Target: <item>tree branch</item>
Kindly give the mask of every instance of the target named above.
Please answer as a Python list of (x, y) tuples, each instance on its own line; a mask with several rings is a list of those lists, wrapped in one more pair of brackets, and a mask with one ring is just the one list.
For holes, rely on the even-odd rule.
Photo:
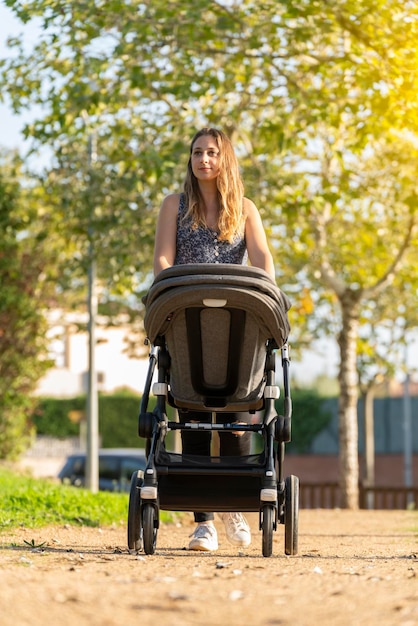
[(326, 223), (327, 221), (325, 215), (313, 210), (312, 228), (318, 248), (317, 254), (319, 258), (319, 262), (318, 265), (322, 280), (329, 287), (340, 297), (345, 293), (347, 286), (345, 282), (337, 276), (331, 265), (327, 252), (327, 245)]
[(395, 275), (403, 260), (405, 254), (409, 248), (416, 223), (415, 214), (412, 214), (410, 218), (406, 234), (404, 240), (397, 253), (393, 261), (383, 276), (375, 282), (375, 284), (369, 287), (364, 290), (364, 296), (368, 298), (379, 293), (393, 281)]

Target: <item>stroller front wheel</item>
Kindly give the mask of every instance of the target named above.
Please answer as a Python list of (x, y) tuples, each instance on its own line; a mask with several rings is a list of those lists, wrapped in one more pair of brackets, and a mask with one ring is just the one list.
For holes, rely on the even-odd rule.
[(270, 505), (265, 505), (262, 509), (262, 553), (264, 557), (269, 557), (272, 555), (273, 539), (273, 533), (275, 517), (275, 507)]
[(143, 534), (144, 550), (147, 555), (154, 554), (156, 545), (157, 534), (156, 521), (156, 510), (154, 506), (149, 503), (144, 503), (142, 509), (142, 518)]

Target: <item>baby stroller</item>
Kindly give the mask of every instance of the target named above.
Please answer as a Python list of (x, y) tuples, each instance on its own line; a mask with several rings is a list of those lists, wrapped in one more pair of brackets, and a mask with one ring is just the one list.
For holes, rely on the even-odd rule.
[[(284, 446), (290, 440), (291, 420), (291, 402), (288, 377), (289, 363), (287, 340), (290, 327), (287, 318), (289, 301), (266, 272), (258, 268), (227, 264), (190, 264), (168, 268), (158, 275), (144, 300), (146, 309), (144, 323), (148, 341), (151, 345), (148, 371), (140, 409), (138, 435), (147, 439), (147, 465), (145, 471), (134, 472), (131, 483), (128, 518), (128, 549), (154, 554), (156, 546), (160, 509), (172, 511), (259, 512), (259, 528), (262, 532), (262, 553), (266, 558), (272, 556), (273, 534), (279, 524), (284, 524), (284, 548), (287, 555), (297, 555), (298, 543), (299, 482), (296, 476), (283, 477)], [(166, 436), (169, 431), (185, 429), (196, 432), (201, 428), (217, 431), (250, 431), (258, 433), (263, 450), (245, 457), (203, 456), (179, 454), (166, 449)], [(167, 421), (167, 403), (175, 409), (212, 412), (212, 423)], [(256, 424), (216, 424), (216, 413), (243, 411), (262, 415)], [(282, 415), (278, 415), (275, 406), (281, 392), (275, 382), (275, 352), (281, 350), (284, 394)], [(156, 367), (159, 374), (152, 390), (157, 399), (154, 411), (148, 411), (149, 396)]]

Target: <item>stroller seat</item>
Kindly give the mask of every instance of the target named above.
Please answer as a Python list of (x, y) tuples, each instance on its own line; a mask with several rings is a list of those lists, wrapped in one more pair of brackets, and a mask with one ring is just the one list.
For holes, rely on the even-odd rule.
[[(289, 361), (287, 343), (290, 328), (287, 315), (291, 303), (266, 272), (257, 268), (227, 264), (192, 264), (172, 267), (159, 273), (144, 300), (145, 308), (144, 326), (151, 346), (149, 368), (140, 410), (138, 433), (147, 440), (148, 461), (144, 476), (135, 472), (132, 478), (128, 523), (128, 544), (131, 549), (144, 549), (147, 555), (155, 551), (160, 509), (180, 511), (260, 511), (260, 528), (263, 532), (263, 554), (270, 557), (272, 549), (272, 534), (278, 523), (285, 523), (285, 550), (289, 555), (297, 552), (298, 482), (296, 476), (283, 479), (282, 470), (285, 443), (290, 440), (291, 403), (288, 374)], [(204, 457), (181, 454), (166, 450), (165, 437), (169, 430), (197, 430), (202, 428), (213, 431), (254, 431), (262, 436), (263, 452), (245, 457)], [(212, 412), (214, 419), (218, 413), (239, 411), (262, 414), (262, 419), (253, 424), (217, 424), (215, 418), (211, 423), (169, 422), (166, 413), (167, 403), (178, 410)], [(275, 381), (275, 352), (280, 349), (282, 356), (284, 390), (283, 415), (277, 415), (276, 404), (280, 393)], [(157, 401), (153, 412), (147, 411), (151, 386)], [(291, 503), (292, 513), (285, 516), (286, 500)], [(154, 371), (157, 366), (157, 380), (153, 385)]]

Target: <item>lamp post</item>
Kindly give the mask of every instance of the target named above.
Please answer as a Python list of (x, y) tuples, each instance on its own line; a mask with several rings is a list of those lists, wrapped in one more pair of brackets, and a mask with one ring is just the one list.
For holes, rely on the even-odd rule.
[(93, 238), (94, 231), (93, 226), (93, 198), (94, 189), (92, 189), (93, 167), (97, 158), (96, 139), (95, 134), (90, 134), (88, 140), (89, 193), (89, 199), (90, 209), (88, 234), (89, 240), (88, 296), (88, 374), (87, 397), (87, 441), (86, 486), (92, 493), (97, 493), (98, 489), (99, 475), (98, 467), (99, 447), (98, 442), (99, 438), (98, 431), (98, 400), (97, 377), (95, 358), (96, 336), (97, 300), (96, 285), (96, 265), (95, 250)]

